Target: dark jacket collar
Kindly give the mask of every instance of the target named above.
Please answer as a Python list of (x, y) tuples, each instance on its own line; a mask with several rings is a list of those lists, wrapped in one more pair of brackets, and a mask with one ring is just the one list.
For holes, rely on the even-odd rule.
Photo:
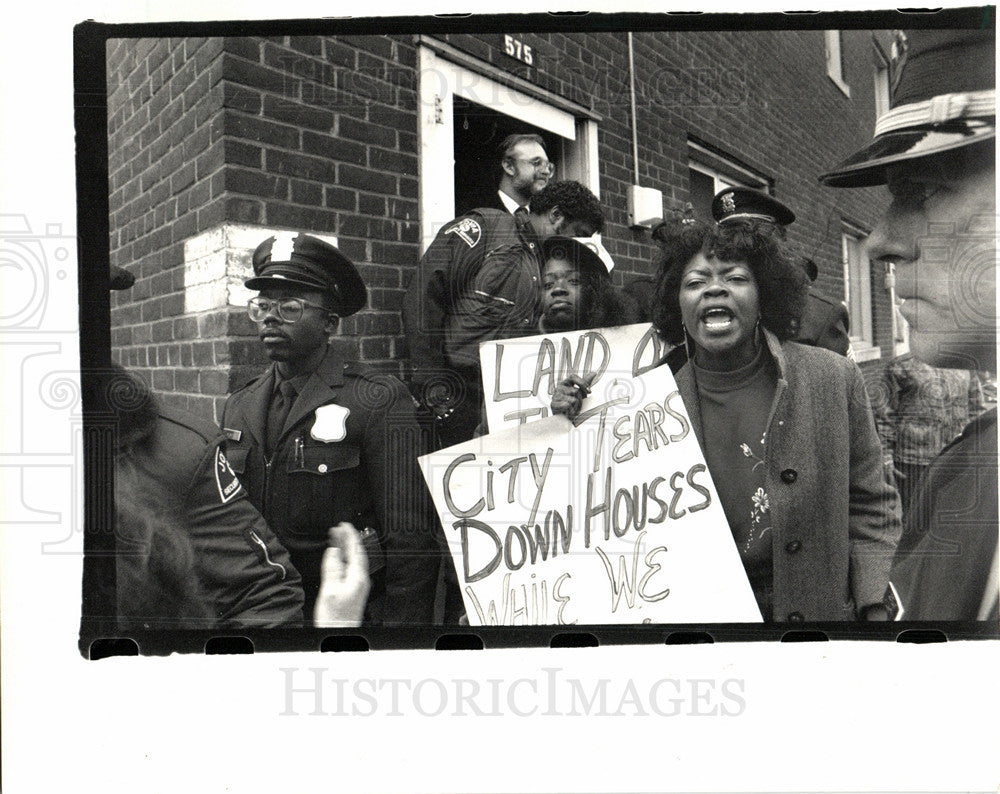
[[(345, 368), (342, 355), (332, 344), (317, 368), (305, 382), (285, 423), (281, 438), (300, 420), (321, 405), (333, 400), (337, 390), (345, 382)], [(244, 409), (246, 429), (262, 447), (267, 424), (267, 415), (277, 376), (276, 364), (272, 363), (262, 375), (247, 388), (247, 398)]]
[[(697, 386), (691, 365), (685, 358), (682, 365), (674, 372), (675, 378), (681, 397), (692, 423), (692, 428), (700, 443), (703, 439)], [(761, 326), (767, 348), (776, 365), (778, 373), (777, 390), (771, 408), (767, 422), (769, 426), (779, 399), (787, 385), (787, 358), (780, 341), (772, 332)], [(666, 358), (667, 363), (671, 363), (669, 353)]]

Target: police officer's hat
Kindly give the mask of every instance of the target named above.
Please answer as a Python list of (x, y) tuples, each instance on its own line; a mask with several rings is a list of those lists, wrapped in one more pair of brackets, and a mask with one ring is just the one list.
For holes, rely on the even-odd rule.
[(246, 288), (260, 290), (270, 287), (297, 287), (326, 293), (334, 297), (333, 311), (341, 317), (348, 316), (363, 308), (367, 300), (366, 288), (354, 264), (335, 247), (317, 238), (302, 233), (282, 233), (268, 238), (257, 247), (253, 255), (254, 276), (245, 282)]
[(995, 32), (988, 30), (918, 30), (894, 33), (890, 69), (890, 109), (877, 119), (874, 140), (831, 171), (820, 176), (820, 181), (830, 187), (859, 187), (885, 184), (885, 166), (964, 147), (995, 138)]
[(711, 207), (713, 217), (718, 224), (739, 220), (762, 220), (784, 226), (792, 223), (796, 216), (790, 208), (763, 192), (742, 187), (733, 187), (722, 190), (714, 197)]
[(579, 271), (589, 279), (608, 279), (609, 275), (607, 267), (597, 252), (586, 244), (573, 238), (557, 235), (547, 238), (542, 244), (544, 262), (554, 258), (567, 261), (576, 265)]

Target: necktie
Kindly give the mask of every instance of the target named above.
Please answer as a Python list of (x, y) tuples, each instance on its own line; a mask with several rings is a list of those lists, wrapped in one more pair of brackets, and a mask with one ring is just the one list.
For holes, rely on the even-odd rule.
[(279, 385), (278, 393), (273, 397), (269, 408), (267, 426), (267, 454), (272, 455), (276, 448), (285, 422), (296, 397), (296, 389), (289, 380), (282, 380)]

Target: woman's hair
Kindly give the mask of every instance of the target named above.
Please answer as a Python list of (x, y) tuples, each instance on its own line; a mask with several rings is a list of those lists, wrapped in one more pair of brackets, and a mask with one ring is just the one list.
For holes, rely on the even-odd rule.
[(138, 461), (127, 452), (118, 456), (115, 475), (117, 600), (119, 627), (124, 630), (147, 629), (209, 628), (214, 622), (202, 597), (195, 568), (194, 552), (177, 510), (178, 495), (166, 493), (166, 489), (150, 478)]
[(653, 323), (664, 340), (672, 344), (683, 344), (684, 334), (679, 297), (682, 273), (687, 265), (697, 253), (726, 262), (745, 262), (752, 272), (758, 289), (761, 324), (782, 340), (794, 338), (798, 333), (808, 291), (808, 279), (785, 244), (775, 224), (763, 221), (731, 221), (720, 225), (710, 224), (681, 213), (676, 214), (654, 229), (653, 236), (660, 248), (657, 263), (656, 301), (653, 310)]
[(633, 321), (628, 305), (619, 292), (607, 278), (589, 278), (585, 276), (581, 294), (581, 306), (582, 316), (579, 324), (579, 328), (604, 328), (627, 324)]

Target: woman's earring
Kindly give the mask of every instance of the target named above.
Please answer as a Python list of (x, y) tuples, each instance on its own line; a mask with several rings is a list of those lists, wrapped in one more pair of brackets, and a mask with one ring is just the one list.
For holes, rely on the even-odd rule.
[(758, 316), (755, 326), (755, 346), (759, 349), (761, 345), (761, 335), (760, 320), (760, 316)]
[(685, 326), (682, 322), (682, 330), (683, 334), (684, 344), (686, 355), (688, 360), (691, 361), (692, 359), (691, 353), (688, 341), (688, 333)]

